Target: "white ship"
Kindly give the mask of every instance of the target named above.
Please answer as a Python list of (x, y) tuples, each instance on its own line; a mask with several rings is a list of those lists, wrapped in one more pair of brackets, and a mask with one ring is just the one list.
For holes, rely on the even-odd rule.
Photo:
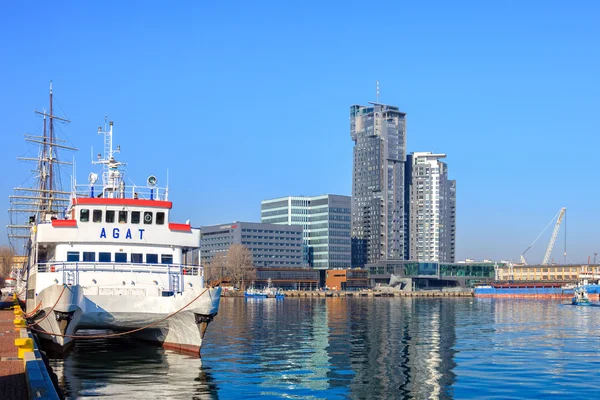
[(50, 112), (38, 113), (44, 116), (44, 134), (29, 140), (41, 146), (37, 163), (37, 188), (16, 188), (16, 195), (11, 197), (11, 211), (30, 212), (26, 224), (11, 222), (8, 235), (15, 240), (24, 239), (28, 261), (24, 273), (26, 280), (26, 309), (29, 325), (38, 335), (65, 350), (75, 340), (85, 340), (86, 334), (77, 332), (83, 329), (103, 330), (107, 332), (93, 335), (111, 337), (126, 334), (145, 340), (160, 342), (164, 347), (199, 354), (206, 328), (218, 311), (221, 289), (205, 286), (202, 267), (190, 264), (192, 252), (200, 247), (200, 231), (191, 227), (190, 223), (176, 223), (171, 221), (172, 202), (168, 201), (168, 188), (159, 188), (155, 176), (149, 177), (145, 186), (126, 186), (124, 179), (123, 164), (114, 158), (121, 148), (113, 149), (113, 122), (106, 128), (98, 128), (98, 133), (104, 136), (104, 154), (92, 163), (102, 165), (101, 184), (97, 183), (99, 176), (93, 172), (89, 174), (89, 184), (79, 187), (73, 179), (71, 192), (60, 191), (55, 182), (58, 150), (70, 149), (67, 145), (58, 141), (53, 131), (53, 120), (67, 121), (52, 115), (52, 87), (50, 93)]

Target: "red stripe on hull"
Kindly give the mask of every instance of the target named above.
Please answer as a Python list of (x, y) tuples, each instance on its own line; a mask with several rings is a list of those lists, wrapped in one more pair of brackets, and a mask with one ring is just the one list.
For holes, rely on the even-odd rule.
[[(572, 292), (571, 294), (475, 294), (475, 297), (480, 298), (523, 298), (534, 299), (538, 298), (543, 299), (571, 299), (573, 296)], [(600, 300), (600, 294), (589, 294), (590, 300)]]
[(73, 219), (67, 220), (63, 220), (55, 219), (57, 220), (52, 220), (52, 226), (55, 227), (77, 227), (77, 221)]
[(142, 199), (120, 198), (76, 198), (72, 201), (74, 205), (116, 205), (127, 206), (148, 207), (165, 208), (172, 209), (172, 202), (168, 201), (152, 200)]
[(165, 349), (175, 350), (176, 351), (188, 354), (192, 354), (198, 356), (200, 356), (200, 346), (185, 344), (171, 343), (167, 342), (163, 342), (162, 345)]

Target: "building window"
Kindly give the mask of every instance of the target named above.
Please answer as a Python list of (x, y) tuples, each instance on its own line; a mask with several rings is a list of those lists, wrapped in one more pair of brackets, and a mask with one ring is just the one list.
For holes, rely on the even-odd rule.
[(111, 261), (111, 253), (107, 252), (99, 252), (98, 257), (98, 261), (101, 262), (106, 262), (110, 263)]
[(76, 262), (80, 261), (80, 253), (78, 252), (67, 252), (67, 262)]
[(152, 222), (153, 217), (152, 216), (152, 212), (144, 212), (144, 224), (151, 224)]
[(132, 253), (131, 256), (131, 262), (134, 263), (140, 264), (143, 263), (143, 254), (136, 253)]
[(158, 264), (158, 255), (156, 254), (146, 254), (146, 263), (151, 264)]
[[(161, 257), (161, 263), (164, 264), (172, 264), (173, 262), (173, 256), (170, 254), (162, 254)], [(158, 215), (157, 217), (157, 222), (158, 220)]]
[(128, 212), (126, 211), (119, 211), (118, 218), (118, 222), (121, 223), (127, 223)]
[(126, 263), (127, 261), (127, 253), (117, 252), (119, 253), (115, 253), (115, 262), (118, 263)]
[(115, 211), (113, 210), (107, 210), (106, 213), (106, 222), (109, 223), (114, 223), (115, 221)]
[(131, 216), (131, 223), (134, 224), (139, 224), (140, 222), (140, 212), (138, 211), (132, 211)]
[(165, 220), (165, 213), (163, 212), (157, 212), (156, 215), (156, 224), (159, 225), (163, 225)]
[(83, 252), (83, 261), (86, 262), (95, 262), (95, 252)]
[(83, 222), (89, 222), (89, 209), (81, 209), (80, 212), (80, 221)]
[(92, 219), (93, 217), (93, 222), (102, 222), (102, 210), (93, 210), (93, 214)]

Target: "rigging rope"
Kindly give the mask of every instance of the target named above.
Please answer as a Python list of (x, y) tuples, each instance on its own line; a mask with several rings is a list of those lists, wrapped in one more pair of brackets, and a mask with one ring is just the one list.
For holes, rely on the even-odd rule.
[[(116, 333), (112, 334), (98, 335), (71, 335), (51, 333), (49, 332), (33, 328), (30, 329), (40, 333), (46, 334), (50, 336), (54, 336), (77, 339), (97, 339), (122, 336), (143, 330), (159, 324), (160, 323), (172, 317), (182, 311), (201, 297), (209, 288), (205, 288), (200, 294), (188, 303), (178, 310), (165, 317), (160, 320), (142, 327), (134, 329), (129, 331)], [(53, 310), (56, 305), (55, 304), (47, 315)], [(37, 323), (30, 326), (37, 325), (40, 321)], [(61, 294), (62, 297), (62, 291)]]

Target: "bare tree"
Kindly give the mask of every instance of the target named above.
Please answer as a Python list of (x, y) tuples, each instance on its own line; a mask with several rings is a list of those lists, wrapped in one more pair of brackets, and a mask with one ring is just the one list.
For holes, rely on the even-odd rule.
[(220, 284), (226, 276), (227, 273), (226, 268), (227, 270), (226, 258), (224, 253), (218, 253), (213, 257), (211, 261), (208, 265), (204, 267), (204, 272), (205, 282), (209, 284), (214, 285), (218, 282)]
[(240, 244), (234, 244), (230, 246), (226, 256), (227, 274), (233, 284), (243, 290), (245, 290), (245, 285), (250, 281), (256, 279), (256, 269), (254, 268), (252, 256), (251, 252), (244, 246)]
[(6, 246), (0, 246), (0, 280), (3, 282), (5, 278), (9, 277), (12, 267), (14, 253), (10, 247)]

